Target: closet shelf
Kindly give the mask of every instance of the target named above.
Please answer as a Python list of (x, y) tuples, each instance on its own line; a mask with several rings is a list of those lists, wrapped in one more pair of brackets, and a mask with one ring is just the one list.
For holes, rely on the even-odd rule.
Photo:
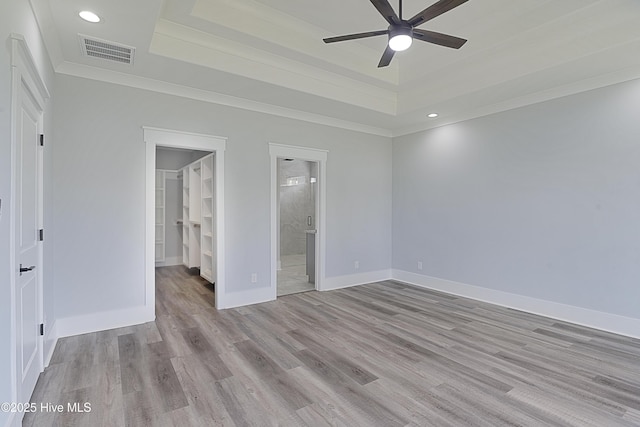
[(214, 225), (213, 220), (215, 187), (214, 168), (214, 155), (210, 154), (183, 167), (183, 187), (182, 218), (184, 222), (183, 235), (183, 264), (190, 268), (199, 266), (202, 277), (211, 282), (216, 281), (215, 244), (213, 234)]

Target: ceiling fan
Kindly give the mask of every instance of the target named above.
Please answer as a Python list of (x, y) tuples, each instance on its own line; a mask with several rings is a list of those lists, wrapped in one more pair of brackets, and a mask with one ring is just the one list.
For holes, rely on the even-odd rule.
[(402, 51), (409, 48), (413, 39), (419, 40), (455, 49), (459, 49), (467, 40), (453, 36), (427, 30), (417, 29), (416, 27), (464, 3), (469, 0), (440, 0), (408, 20), (402, 19), (402, 0), (399, 0), (399, 14), (397, 15), (387, 0), (369, 0), (389, 24), (389, 29), (327, 38), (323, 39), (325, 43), (331, 43), (377, 36), (386, 34), (390, 39), (377, 68), (388, 66), (396, 51)]

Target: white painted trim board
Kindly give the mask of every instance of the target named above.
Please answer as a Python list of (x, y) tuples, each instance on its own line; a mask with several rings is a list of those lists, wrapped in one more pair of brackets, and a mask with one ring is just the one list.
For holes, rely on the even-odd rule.
[(318, 163), (318, 175), (317, 179), (318, 191), (316, 210), (316, 227), (317, 231), (315, 240), (316, 262), (316, 290), (325, 290), (324, 283), (326, 272), (326, 224), (327, 178), (327, 165), (328, 151), (316, 148), (285, 145), (272, 142), (269, 145), (271, 182), (270, 182), (271, 246), (270, 278), (271, 300), (275, 300), (277, 296), (277, 271), (279, 267), (278, 245), (279, 237), (279, 215), (278, 196), (279, 186), (277, 181), (278, 165), (278, 158), (291, 158)]
[(401, 270), (393, 270), (393, 278), (398, 281), (421, 287), (518, 310), (596, 329), (635, 338), (640, 338), (640, 319), (636, 319), (598, 311), (506, 292), (447, 280), (418, 274)]
[(355, 274), (331, 277), (325, 279), (325, 282), (322, 291), (327, 291), (340, 289), (377, 282), (388, 280), (392, 280), (392, 270), (389, 269), (359, 273)]
[(112, 329), (147, 323), (155, 320), (155, 313), (146, 306), (139, 306), (119, 310), (115, 310), (57, 319), (56, 326), (56, 330), (59, 338)]
[(216, 308), (220, 309), (226, 307), (224, 300), (226, 296), (225, 233), (225, 225), (224, 163), (227, 138), (216, 136), (182, 131), (143, 126), (143, 137), (146, 144), (145, 163), (146, 177), (145, 206), (146, 210), (145, 239), (145, 306), (149, 312), (155, 312), (155, 231), (155, 190), (156, 150), (157, 146), (214, 152), (215, 188), (215, 200), (216, 218), (215, 222), (216, 266), (217, 270), (215, 300)]

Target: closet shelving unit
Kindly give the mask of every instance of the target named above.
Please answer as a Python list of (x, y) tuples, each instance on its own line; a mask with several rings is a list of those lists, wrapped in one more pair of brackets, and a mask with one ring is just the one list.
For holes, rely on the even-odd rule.
[(157, 263), (165, 261), (165, 225), (166, 209), (165, 205), (166, 197), (165, 172), (164, 170), (156, 170), (155, 199), (155, 260)]
[(201, 251), (201, 276), (210, 282), (214, 282), (215, 271), (213, 235), (214, 214), (214, 204), (213, 159), (213, 155), (208, 155), (201, 160)]
[(183, 264), (189, 268), (200, 268), (200, 275), (210, 282), (214, 283), (216, 278), (215, 251), (215, 238), (214, 215), (215, 211), (214, 198), (214, 154), (210, 154), (182, 168), (183, 180)]
[(190, 216), (189, 205), (189, 167), (182, 168), (183, 185), (182, 189), (183, 193), (182, 220), (183, 218), (182, 227), (183, 251), (182, 255), (183, 263), (187, 268), (191, 268), (189, 261), (189, 245), (190, 225), (189, 220)]
[(188, 165), (189, 173), (189, 218), (188, 259), (188, 268), (200, 267), (201, 215), (201, 162), (197, 161)]

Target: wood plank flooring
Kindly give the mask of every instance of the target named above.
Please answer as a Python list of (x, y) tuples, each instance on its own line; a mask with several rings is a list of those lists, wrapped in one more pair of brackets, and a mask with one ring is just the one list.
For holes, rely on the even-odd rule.
[(275, 302), (222, 311), (213, 309), (213, 289), (197, 277), (187, 275), (182, 266), (157, 269), (157, 321), (143, 325), (60, 339), (49, 367), (41, 375), (31, 401), (58, 404), (90, 402), (91, 413), (54, 413), (39, 411), (25, 416), (23, 426), (491, 426), (640, 426), (640, 341), (462, 298), (391, 282), (383, 282), (323, 293), (312, 292), (281, 297)]

